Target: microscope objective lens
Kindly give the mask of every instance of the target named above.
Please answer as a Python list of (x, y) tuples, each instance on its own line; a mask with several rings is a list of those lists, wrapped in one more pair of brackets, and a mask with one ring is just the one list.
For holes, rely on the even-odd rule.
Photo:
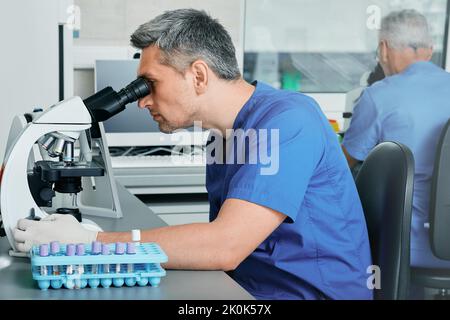
[(73, 164), (74, 160), (74, 143), (72, 142), (66, 142), (64, 150), (64, 153), (63, 160), (66, 166), (70, 166)]
[(37, 142), (38, 144), (42, 146), (46, 141), (48, 139), (47, 135), (43, 135), (45, 136), (40, 137)]
[(56, 138), (52, 136), (47, 136), (49, 137), (45, 136), (47, 137), (45, 141), (42, 143), (42, 147), (46, 150), (49, 150), (52, 145), (56, 139)]
[(59, 155), (63, 152), (65, 144), (65, 140), (63, 138), (59, 138), (56, 142), (53, 148), (53, 154), (58, 155)]

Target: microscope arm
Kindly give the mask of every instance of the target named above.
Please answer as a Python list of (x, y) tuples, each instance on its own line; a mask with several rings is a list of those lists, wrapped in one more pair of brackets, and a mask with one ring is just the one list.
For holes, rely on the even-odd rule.
[(80, 150), (80, 160), (83, 159), (83, 161), (90, 162), (92, 161), (92, 153), (90, 144), (87, 137), (87, 131), (85, 131), (81, 133), (79, 138)]

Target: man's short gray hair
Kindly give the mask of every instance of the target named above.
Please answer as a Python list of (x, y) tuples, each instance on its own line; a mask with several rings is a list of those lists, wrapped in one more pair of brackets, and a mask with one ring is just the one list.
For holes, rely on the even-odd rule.
[(235, 50), (230, 36), (223, 26), (216, 20), (211, 18), (206, 12), (192, 9), (177, 9), (179, 10), (168, 11), (160, 15), (148, 22), (140, 26), (131, 36), (131, 43), (134, 47), (142, 49), (154, 45), (158, 47), (162, 53), (162, 63), (175, 68), (178, 72), (182, 73), (195, 61), (199, 59), (205, 61), (212, 70), (219, 78), (227, 80), (235, 80), (241, 77), (236, 58)]
[(386, 40), (390, 46), (396, 49), (401, 49), (409, 47), (414, 49), (421, 48), (432, 48), (433, 44), (433, 41), (430, 34), (429, 26), (425, 17), (415, 10), (407, 9), (409, 10), (394, 11), (382, 19), (379, 37), (380, 40)]

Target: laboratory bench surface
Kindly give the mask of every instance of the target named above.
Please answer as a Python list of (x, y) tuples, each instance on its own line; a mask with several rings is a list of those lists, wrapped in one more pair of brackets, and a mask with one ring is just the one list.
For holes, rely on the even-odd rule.
[[(57, 300), (69, 299), (74, 300), (145, 300), (149, 299), (174, 300), (191, 300), (195, 299), (212, 300), (253, 300), (253, 297), (223, 271), (190, 271), (168, 270), (166, 276), (162, 277), (160, 285), (156, 287), (147, 286), (143, 287), (136, 286), (132, 287), (88, 288), (76, 290), (63, 289), (56, 289), (40, 290), (37, 286), (37, 282), (32, 279), (30, 262), (29, 258), (13, 258), (8, 256), (9, 244), (6, 237), (0, 239), (0, 299)], [(143, 203), (120, 185), (118, 185), (119, 197), (124, 217), (120, 219), (111, 219), (88, 216), (106, 231), (127, 231), (133, 229), (144, 229), (165, 226), (165, 222), (158, 217)]]

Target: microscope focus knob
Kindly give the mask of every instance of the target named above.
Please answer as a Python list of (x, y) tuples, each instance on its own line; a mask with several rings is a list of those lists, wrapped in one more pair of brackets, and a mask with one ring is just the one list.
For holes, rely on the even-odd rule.
[(50, 188), (42, 188), (39, 194), (42, 200), (45, 201), (51, 201), (54, 196), (55, 196), (55, 192)]

